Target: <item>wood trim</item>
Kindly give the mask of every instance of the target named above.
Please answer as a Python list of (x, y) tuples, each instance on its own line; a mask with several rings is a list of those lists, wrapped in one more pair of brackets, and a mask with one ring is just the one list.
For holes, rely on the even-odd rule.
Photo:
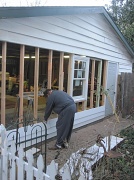
[(95, 60), (92, 60), (92, 66), (91, 77), (91, 81), (90, 94), (90, 108), (93, 108), (93, 104), (94, 90), (94, 84), (95, 70)]
[(64, 54), (62, 51), (60, 54), (60, 61), (59, 74), (59, 90), (63, 90), (63, 86), (64, 74), (63, 70), (64, 62)]
[(24, 45), (20, 45), (20, 72), (19, 79), (20, 77), (19, 81), (20, 79), (19, 84), (19, 96), (20, 100), (19, 103), (20, 101), (19, 114), (19, 123), (23, 118), (23, 96), (24, 82), (24, 60), (25, 50), (25, 46)]
[(49, 50), (49, 54), (48, 65), (48, 79), (47, 88), (50, 89), (51, 89), (52, 75), (52, 63), (53, 51), (51, 50)]
[(95, 107), (99, 107), (100, 103), (100, 93), (101, 81), (102, 67), (102, 61), (99, 61), (98, 70), (97, 82), (97, 86), (96, 97), (96, 103)]
[(6, 58), (7, 46), (7, 42), (3, 42), (2, 45), (2, 74), (1, 89), (1, 125), (2, 123), (5, 127), (5, 116), (6, 102)]
[[(107, 75), (107, 71), (108, 61), (104, 61), (103, 75), (103, 84), (102, 84), (104, 91), (106, 87)], [(103, 106), (105, 102), (105, 93), (102, 93), (102, 100), (101, 105)]]
[(82, 102), (82, 111), (86, 110), (87, 106), (87, 101), (83, 101), (85, 102)]
[(68, 79), (67, 92), (70, 96), (72, 96), (73, 86), (73, 82), (72, 82), (74, 70), (73, 69), (73, 62), (74, 64), (73, 59), (74, 55), (72, 54), (70, 54), (69, 62), (68, 67)]
[(102, 61), (99, 61), (98, 70), (97, 82), (97, 86), (96, 97), (96, 107), (99, 107), (100, 103), (100, 92), (101, 82), (102, 68)]
[(37, 119), (38, 115), (38, 88), (39, 74), (39, 48), (36, 47), (35, 50), (35, 61), (34, 76), (34, 118)]

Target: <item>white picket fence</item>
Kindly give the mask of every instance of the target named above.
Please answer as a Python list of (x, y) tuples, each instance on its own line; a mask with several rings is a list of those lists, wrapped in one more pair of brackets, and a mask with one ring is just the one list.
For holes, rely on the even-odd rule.
[[(10, 148), (8, 145), (7, 134), (6, 130), (2, 124), (0, 127), (0, 148), (1, 154), (0, 161), (0, 180), (55, 180), (56, 175), (59, 174), (62, 178), (62, 180), (71, 180), (71, 177), (73, 173), (78, 174), (78, 180), (93, 180), (91, 167), (94, 164), (101, 158), (103, 157), (104, 151), (103, 147), (100, 147), (95, 144), (92, 147), (86, 148), (86, 153), (82, 155), (80, 152), (84, 151), (85, 153), (85, 148), (83, 148), (72, 154), (68, 160), (60, 170), (58, 170), (58, 165), (53, 159), (49, 166), (48, 164), (46, 169), (46, 173), (44, 173), (44, 163), (42, 155), (40, 154), (36, 162), (35, 161), (32, 150), (28, 150), (25, 154), (23, 146), (21, 144), (16, 155), (16, 146), (14, 140), (12, 143)], [(123, 141), (123, 138), (118, 137), (114, 136), (110, 136), (110, 144), (108, 143), (109, 137), (104, 137), (103, 141), (105, 145), (106, 151), (108, 151), (108, 148), (113, 149), (116, 145), (122, 141)], [(25, 156), (26, 156), (27, 161), (23, 161)], [(76, 167), (78, 167), (79, 165), (79, 170), (76, 171)], [(85, 167), (87, 171), (86, 172), (85, 174)]]
[[(31, 150), (26, 153), (25, 153), (22, 145), (20, 145), (16, 156), (16, 146), (14, 140), (9, 148), (8, 143), (6, 130), (2, 124), (0, 127), (0, 150), (1, 154), (0, 159), (0, 180), (36, 180), (55, 180), (55, 176), (59, 173), (58, 169), (58, 165), (53, 159), (52, 162), (47, 167), (46, 173), (44, 173), (44, 163), (42, 155), (39, 155), (39, 156), (36, 162), (35, 161), (33, 155), (32, 150)], [(68, 168), (64, 168), (64, 172), (62, 172), (62, 180), (71, 180), (71, 176), (70, 171)], [(27, 161), (24, 161), (24, 153), (26, 156)], [(80, 180), (85, 180), (85, 178), (83, 179), (82, 175), (79, 179)]]

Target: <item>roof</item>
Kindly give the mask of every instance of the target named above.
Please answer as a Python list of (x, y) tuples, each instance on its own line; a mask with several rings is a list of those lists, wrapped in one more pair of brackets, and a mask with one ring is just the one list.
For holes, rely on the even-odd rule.
[(99, 13), (104, 15), (113, 28), (117, 33), (124, 44), (126, 48), (132, 57), (134, 57), (134, 52), (133, 50), (124, 37), (112, 19), (104, 7), (100, 6), (34, 6), (36, 7), (30, 6), (32, 7), (0, 7), (0, 19), (11, 18), (31, 17), (46, 16), (63, 15), (73, 15), (80, 14)]

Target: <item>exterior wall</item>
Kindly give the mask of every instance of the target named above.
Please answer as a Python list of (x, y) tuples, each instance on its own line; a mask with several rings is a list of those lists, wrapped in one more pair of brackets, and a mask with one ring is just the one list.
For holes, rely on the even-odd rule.
[(90, 15), (62, 16), (56, 16), (25, 18), (3, 19), (0, 20), (0, 40), (10, 42), (27, 45), (34, 46), (61, 51), (66, 52), (77, 54), (85, 55), (90, 57), (94, 57), (111, 61), (118, 62), (119, 64), (119, 72), (132, 72), (132, 66), (131, 62), (132, 60), (129, 54), (119, 38), (115, 32), (107, 21), (103, 15), (97, 14), (88, 14)]
[[(124, 72), (132, 72), (132, 59), (128, 52), (115, 32), (107, 21), (103, 15), (92, 14), (88, 15), (84, 15), (66, 16), (62, 16), (25, 18), (3, 19), (0, 20), (0, 41), (3, 41), (26, 45), (65, 52), (73, 53), (74, 54), (85, 55), (89, 57), (93, 57), (106, 60), (110, 62), (115, 62), (119, 63), (119, 73)], [(105, 105), (97, 108), (88, 110), (81, 112), (76, 113), (74, 129), (79, 127), (96, 121), (105, 117)], [(55, 126), (56, 119), (48, 121), (48, 138), (52, 137), (56, 135), (56, 131)]]
[(122, 63), (119, 63), (119, 74), (123, 73), (121, 72), (132, 73), (132, 64), (133, 63), (129, 62), (124, 63), (126, 62)]
[[(101, 119), (105, 117), (105, 107), (103, 106), (100, 107), (88, 110), (81, 112), (76, 113), (75, 117), (74, 128), (72, 129), (75, 129), (83, 126), (96, 121)], [(49, 139), (55, 136), (56, 136), (56, 128), (55, 126), (57, 118), (48, 121), (47, 126), (47, 134), (48, 134), (47, 138)], [(13, 133), (12, 130), (8, 131), (7, 132), (8, 140), (8, 145), (12, 145), (11, 144), (13, 140), (13, 134), (15, 138), (16, 136), (16, 132), (14, 131)], [(25, 141), (25, 139), (24, 128), (22, 127), (18, 129), (18, 133), (19, 131), (20, 141)], [(27, 139), (30, 139), (31, 137), (31, 129), (35, 126), (28, 126), (27, 129), (28, 130), (26, 136), (27, 134)], [(42, 127), (43, 130), (43, 126), (42, 123), (38, 123), (38, 125)], [(31, 143), (30, 141), (25, 145), (30, 146), (31, 144)], [(35, 136), (36, 138), (36, 134), (37, 133), (33, 134), (33, 138)], [(39, 131), (38, 132), (38, 136), (41, 135)], [(46, 132), (41, 132), (44, 133)], [(12, 134), (10, 133), (12, 132)], [(44, 140), (43, 138), (42, 140)]]

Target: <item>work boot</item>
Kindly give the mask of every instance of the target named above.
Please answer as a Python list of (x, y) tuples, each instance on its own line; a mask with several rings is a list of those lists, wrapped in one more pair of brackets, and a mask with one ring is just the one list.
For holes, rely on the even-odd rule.
[(54, 145), (54, 146), (47, 148), (50, 150), (61, 150), (62, 148), (62, 146), (57, 144)]

